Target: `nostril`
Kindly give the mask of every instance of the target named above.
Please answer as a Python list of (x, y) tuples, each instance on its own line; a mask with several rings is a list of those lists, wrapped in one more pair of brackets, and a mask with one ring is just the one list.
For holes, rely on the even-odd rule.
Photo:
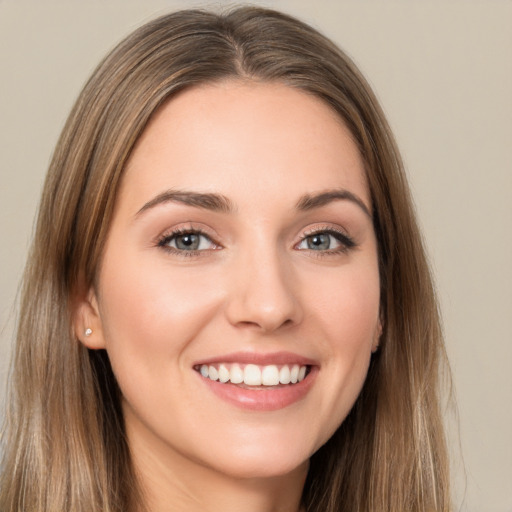
[(236, 325), (241, 328), (256, 329), (271, 332), (284, 328), (288, 327), (294, 324), (293, 320), (289, 318), (282, 321), (277, 320), (273, 320), (269, 317), (265, 317), (262, 321), (251, 321), (245, 320), (237, 322)]

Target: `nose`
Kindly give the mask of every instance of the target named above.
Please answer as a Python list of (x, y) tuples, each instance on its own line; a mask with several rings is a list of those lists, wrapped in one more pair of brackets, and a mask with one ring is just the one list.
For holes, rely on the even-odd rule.
[(300, 323), (303, 314), (296, 288), (297, 284), (294, 278), (292, 269), (277, 251), (262, 254), (258, 251), (245, 258), (240, 258), (231, 270), (231, 291), (226, 313), (230, 323), (238, 327), (251, 327), (269, 333), (288, 326)]

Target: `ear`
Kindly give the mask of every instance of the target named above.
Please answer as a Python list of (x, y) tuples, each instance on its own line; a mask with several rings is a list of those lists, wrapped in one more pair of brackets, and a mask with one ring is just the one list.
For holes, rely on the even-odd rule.
[(99, 310), (98, 302), (95, 290), (91, 287), (85, 294), (75, 299), (73, 307), (72, 320), (74, 332), (77, 339), (88, 348), (96, 350), (106, 348), (104, 338), (101, 318)]
[(371, 350), (374, 354), (378, 349), (380, 345), (380, 341), (383, 331), (383, 322), (382, 315), (383, 314), (379, 315), (379, 320), (376, 327), (374, 335), (374, 338)]

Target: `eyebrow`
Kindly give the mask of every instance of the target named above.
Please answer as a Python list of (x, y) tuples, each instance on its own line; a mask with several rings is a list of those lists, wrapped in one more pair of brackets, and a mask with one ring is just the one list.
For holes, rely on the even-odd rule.
[(306, 211), (324, 206), (334, 201), (341, 200), (347, 200), (353, 202), (363, 210), (365, 214), (371, 218), (372, 216), (369, 209), (363, 201), (363, 200), (353, 193), (344, 189), (332, 189), (313, 195), (307, 194), (301, 197), (297, 203), (296, 208), (302, 211)]
[[(224, 213), (230, 213), (235, 211), (235, 206), (229, 198), (220, 194), (212, 193), (203, 193), (188, 191), (183, 191), (167, 190), (158, 195), (143, 205), (138, 211), (134, 217), (138, 217), (146, 211), (159, 205), (169, 203), (179, 203), (207, 210)], [(371, 213), (367, 206), (358, 196), (347, 190), (343, 189), (333, 189), (314, 194), (306, 194), (302, 196), (296, 204), (296, 209), (300, 211), (307, 211), (324, 206), (332, 202), (340, 200), (347, 200), (352, 202), (362, 209), (364, 213), (371, 218)]]
[(136, 218), (144, 212), (158, 205), (172, 202), (179, 203), (216, 212), (229, 213), (233, 211), (234, 207), (231, 201), (226, 197), (222, 195), (213, 193), (201, 193), (185, 191), (179, 191), (167, 190), (144, 204), (140, 210), (136, 213)]

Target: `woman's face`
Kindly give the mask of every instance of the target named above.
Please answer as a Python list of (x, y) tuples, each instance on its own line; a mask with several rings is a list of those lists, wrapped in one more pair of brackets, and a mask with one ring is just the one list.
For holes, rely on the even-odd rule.
[(308, 458), (330, 437), (345, 418), (361, 390), (380, 332), (379, 309), (379, 279), (376, 240), (372, 224), (370, 199), (361, 157), (346, 127), (326, 104), (303, 92), (278, 84), (260, 84), (230, 81), (186, 90), (162, 107), (149, 124), (133, 152), (121, 185), (101, 267), (98, 287), (90, 293), (83, 318), (94, 330), (85, 343), (92, 348), (106, 348), (121, 390), (128, 437), (134, 455), (164, 464), (197, 465), (230, 475), (249, 477), (282, 475), (307, 466)]

